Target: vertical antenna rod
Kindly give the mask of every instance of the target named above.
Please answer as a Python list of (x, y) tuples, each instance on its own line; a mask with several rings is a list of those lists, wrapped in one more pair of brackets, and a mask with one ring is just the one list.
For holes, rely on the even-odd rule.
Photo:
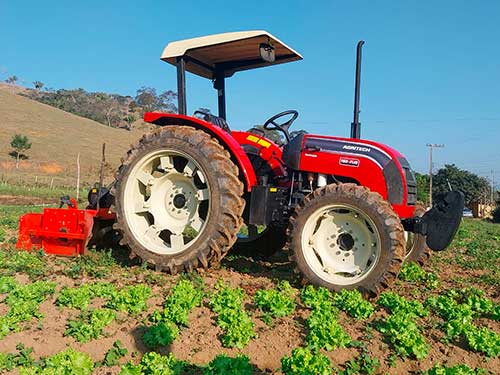
[(433, 148), (442, 148), (446, 146), (443, 144), (426, 144), (427, 148), (428, 146), (430, 151), (429, 156), (430, 165), (429, 168), (429, 207), (432, 207), (433, 205), (432, 192), (433, 194)]
[(351, 138), (359, 139), (360, 137), (361, 125), (359, 121), (359, 112), (360, 88), (361, 70), (362, 50), (362, 46), (366, 43), (362, 40), (357, 43), (356, 68), (355, 83), (354, 106), (354, 116), (353, 121), (351, 124)]

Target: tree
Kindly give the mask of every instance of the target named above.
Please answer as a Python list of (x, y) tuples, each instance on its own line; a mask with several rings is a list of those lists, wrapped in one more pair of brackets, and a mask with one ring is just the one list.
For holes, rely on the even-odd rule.
[(466, 170), (459, 169), (458, 167), (453, 164), (441, 168), (433, 178), (433, 196), (439, 197), (450, 190), (450, 185), (453, 190), (459, 190), (463, 192), (465, 196), (465, 201), (466, 205), (476, 201), (486, 200), (489, 196), (490, 186), (486, 179)]
[(174, 103), (174, 101), (177, 97), (177, 94), (171, 90), (168, 90), (161, 93), (158, 98), (158, 106), (159, 106), (158, 110), (161, 110), (166, 112), (173, 113), (177, 112), (177, 108)]
[(126, 115), (125, 118), (124, 118), (128, 125), (127, 126), (127, 130), (131, 130), (132, 129), (132, 125), (137, 119), (137, 117), (133, 114), (130, 113)]
[(39, 90), (43, 88), (44, 85), (45, 84), (40, 81), (34, 81), (33, 84), (36, 90)]
[(14, 84), (18, 81), (18, 77), (15, 75), (9, 77), (4, 81), (9, 84)]
[(141, 87), (137, 92), (135, 98), (135, 103), (142, 108), (144, 112), (160, 111), (169, 112), (177, 112), (177, 108), (173, 102), (177, 95), (177, 94), (170, 90), (164, 92), (159, 95), (157, 94), (156, 89), (149, 87)]
[(415, 176), (417, 185), (417, 200), (426, 204), (429, 202), (429, 176), (415, 172)]
[(10, 145), (14, 149), (13, 153), (15, 154), (16, 160), (16, 169), (20, 168), (19, 167), (19, 164), (20, 158), (23, 152), (31, 148), (31, 143), (29, 143), (29, 141), (28, 137), (23, 135), (17, 134), (16, 134), (12, 137)]
[(498, 206), (493, 210), (492, 214), (492, 218), (493, 222), (498, 223), (500, 223), (500, 206)]

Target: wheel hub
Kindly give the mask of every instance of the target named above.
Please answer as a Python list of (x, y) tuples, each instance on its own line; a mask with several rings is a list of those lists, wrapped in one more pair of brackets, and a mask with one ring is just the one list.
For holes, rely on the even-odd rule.
[(341, 250), (347, 251), (351, 250), (354, 246), (355, 242), (354, 239), (351, 234), (347, 233), (344, 233), (340, 234), (337, 240), (337, 243)]
[(184, 207), (186, 203), (186, 197), (182, 194), (178, 194), (174, 196), (173, 201), (173, 205), (177, 208), (179, 209)]

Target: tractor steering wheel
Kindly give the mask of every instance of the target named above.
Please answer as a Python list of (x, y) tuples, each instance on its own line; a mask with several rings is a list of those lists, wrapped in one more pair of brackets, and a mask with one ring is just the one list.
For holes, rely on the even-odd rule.
[[(270, 118), (264, 123), (263, 128), (267, 130), (278, 130), (283, 133), (288, 143), (290, 140), (290, 136), (288, 130), (292, 124), (297, 118), (299, 114), (297, 110), (289, 110), (281, 112), (275, 115)], [(277, 119), (286, 116), (288, 116), (291, 115), (290, 119), (282, 123), (277, 123), (276, 121)]]

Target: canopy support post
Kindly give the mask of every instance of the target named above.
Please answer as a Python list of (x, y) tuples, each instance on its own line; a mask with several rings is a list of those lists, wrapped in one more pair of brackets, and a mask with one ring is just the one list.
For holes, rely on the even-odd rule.
[(178, 106), (178, 113), (182, 115), (187, 115), (186, 96), (186, 91), (185, 70), (185, 66), (186, 62), (183, 56), (179, 56), (181, 57), (177, 57), (177, 84)]
[(225, 88), (225, 78), (224, 71), (222, 70), (217, 69), (216, 72), (216, 76), (214, 82), (214, 87), (217, 91), (218, 97), (218, 116), (226, 120), (226, 111)]

